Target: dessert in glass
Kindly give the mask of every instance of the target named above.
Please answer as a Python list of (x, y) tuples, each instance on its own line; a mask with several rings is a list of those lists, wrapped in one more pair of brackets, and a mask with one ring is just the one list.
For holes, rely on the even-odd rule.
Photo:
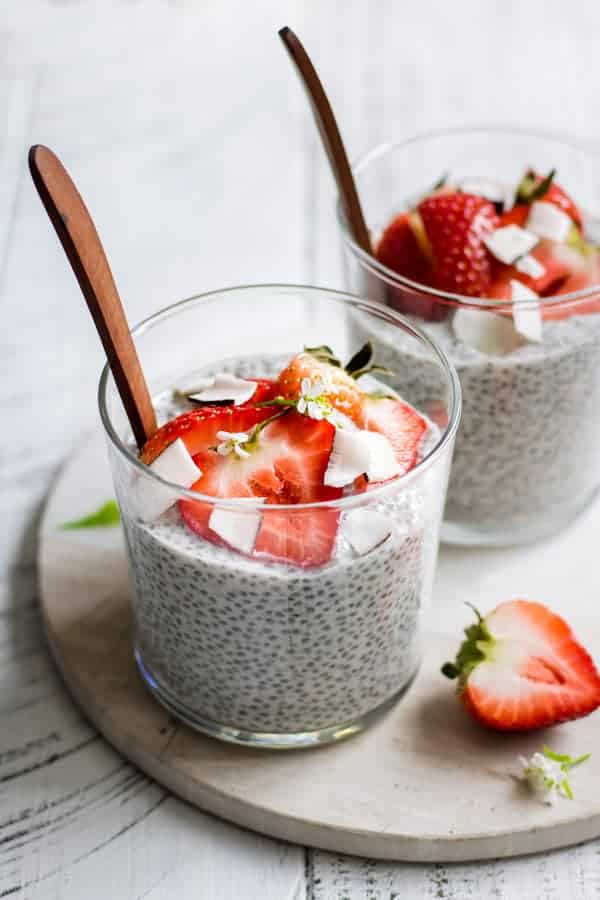
[[(442, 347), (458, 371), (462, 389), (463, 409), (448, 490), (442, 539), (463, 544), (506, 544), (541, 538), (565, 526), (593, 499), (600, 483), (600, 263), (599, 251), (600, 161), (597, 156), (561, 140), (501, 130), (480, 129), (437, 133), (375, 148), (355, 166), (355, 175), (373, 245), (372, 256), (356, 245), (339, 210), (347, 287), (404, 313)], [(415, 354), (408, 365), (415, 380), (426, 390), (429, 363)], [(385, 364), (385, 342), (379, 342), (379, 353)]]
[[(189, 725), (224, 740), (264, 747), (300, 747), (337, 740), (361, 729), (395, 702), (415, 677), (420, 657), (420, 619), (431, 593), (447, 479), (460, 409), (458, 377), (437, 345), (392, 310), (339, 293), (313, 288), (271, 285), (234, 288), (188, 299), (155, 315), (132, 332), (148, 380), (160, 427), (138, 454), (109, 369), (104, 370), (100, 386), (100, 406), (126, 539), (134, 598), (136, 660), (144, 681), (161, 703)], [(426, 389), (419, 391), (420, 407), (413, 403), (414, 380), (403, 381), (403, 356), (413, 345), (430, 364)], [(377, 365), (377, 346), (353, 341), (358, 327), (368, 332), (371, 323), (386, 341), (386, 368)]]

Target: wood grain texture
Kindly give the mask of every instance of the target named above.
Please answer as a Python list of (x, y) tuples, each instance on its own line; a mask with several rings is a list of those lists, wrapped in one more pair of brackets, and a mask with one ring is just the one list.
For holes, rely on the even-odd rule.
[[(414, 685), (398, 705), (365, 733), (337, 745), (306, 753), (272, 753), (218, 743), (175, 723), (144, 687), (133, 659), (133, 619), (123, 539), (119, 528), (76, 533), (59, 527), (112, 492), (111, 476), (99, 433), (92, 433), (66, 466), (51, 493), (40, 528), (40, 571), (41, 611), (50, 646), (61, 673), (80, 706), (114, 746), (161, 783), (201, 809), (266, 834), (317, 847), (386, 859), (439, 862), (508, 857), (571, 844), (600, 835), (600, 755), (595, 755), (573, 776), (574, 799), (551, 809), (535, 801), (515, 778), (518, 756), (530, 757), (540, 745), (539, 734), (489, 735), (466, 715), (440, 671), (442, 662), (453, 656), (464, 616), (461, 604), (444, 609), (444, 594), (455, 582), (477, 584), (477, 604), (486, 610), (496, 603), (498, 586), (485, 577), (498, 558), (498, 550), (479, 551), (476, 560), (468, 549), (448, 548), (440, 556), (433, 603), (425, 623), (427, 652)], [(560, 536), (537, 546), (502, 551), (508, 585), (519, 570), (538, 569), (556, 586), (558, 560), (562, 559)], [(568, 618), (593, 655), (600, 658), (600, 627), (586, 612), (595, 601), (597, 585), (582, 581)], [(595, 744), (598, 724), (592, 715), (545, 736), (555, 751), (574, 756)], [(581, 559), (593, 553), (600, 524), (600, 502), (586, 512), (572, 529)], [(530, 577), (523, 580), (527, 597), (547, 593)], [(577, 570), (583, 566), (573, 555)]]
[[(0, 779), (0, 894), (36, 900), (104, 899), (217, 900), (234, 897), (297, 900), (304, 894), (304, 853), (206, 818), (170, 797), (153, 810), (160, 796), (144, 777), (133, 805), (115, 782), (98, 803), (96, 780), (133, 777), (109, 773), (122, 761), (100, 741), (75, 749), (91, 736), (55, 676), (38, 625), (34, 535), (39, 508), (57, 466), (96, 416), (95, 393), (102, 355), (59, 247), (48, 236), (48, 226), (26, 173), (26, 148), (37, 141), (54, 146), (73, 171), (103, 237), (131, 322), (191, 293), (246, 281), (305, 281), (340, 287), (342, 277), (334, 211), (335, 189), (313, 125), (275, 33), (286, 22), (302, 36), (327, 86), (352, 159), (379, 141), (446, 125), (496, 121), (567, 132), (596, 144), (600, 141), (598, 35), (600, 8), (589, 0), (574, 6), (556, 0), (399, 3), (395, 0), (346, 0), (342, 8), (332, 0), (228, 0), (211, 4), (187, 0), (32, 0), (3, 4), (0, 28), (0, 250), (1, 254), (0, 407), (10, 426), (10, 439), (0, 445), (0, 610), (1, 724)], [(317, 900), (476, 898), (483, 900), (580, 900), (600, 896), (597, 841), (579, 848), (511, 862), (458, 867), (389, 866), (319, 853), (309, 857), (307, 892)], [(463, 600), (458, 581), (448, 594), (449, 604)], [(55, 760), (56, 748), (71, 755)], [(76, 861), (94, 845), (98, 851)]]

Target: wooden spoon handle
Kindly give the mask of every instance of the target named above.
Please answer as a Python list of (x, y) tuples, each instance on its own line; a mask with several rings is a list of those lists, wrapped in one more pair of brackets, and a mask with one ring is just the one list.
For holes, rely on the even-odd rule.
[(349, 228), (356, 243), (367, 253), (372, 254), (371, 243), (354, 180), (345, 149), (333, 111), (318, 75), (302, 43), (290, 28), (284, 27), (278, 32), (296, 68), (307, 93), (318, 129), (335, 178)]
[(103, 345), (137, 444), (140, 449), (158, 428), (150, 395), (128, 325), (122, 304), (102, 245), (91, 217), (78, 191), (65, 168), (52, 151), (41, 145), (31, 146), (29, 154), (29, 165), (32, 177), (41, 199), (65, 251), (83, 294)]

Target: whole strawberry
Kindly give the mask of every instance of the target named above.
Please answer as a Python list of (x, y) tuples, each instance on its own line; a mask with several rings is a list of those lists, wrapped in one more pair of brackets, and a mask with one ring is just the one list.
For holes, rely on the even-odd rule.
[(587, 715), (600, 706), (600, 676), (589, 654), (577, 641), (567, 622), (540, 603), (523, 600), (513, 600), (500, 605), (484, 618), (478, 613), (476, 622), (465, 630), (466, 637), (454, 661), (443, 666), (442, 671), (448, 678), (458, 678), (458, 694), (472, 716), (488, 728), (503, 731), (524, 731), (550, 726)]
[(484, 296), (492, 280), (493, 261), (482, 239), (500, 224), (494, 205), (484, 197), (458, 192), (431, 195), (419, 204), (418, 209), (431, 250), (433, 261), (433, 285), (441, 290), (466, 296)]

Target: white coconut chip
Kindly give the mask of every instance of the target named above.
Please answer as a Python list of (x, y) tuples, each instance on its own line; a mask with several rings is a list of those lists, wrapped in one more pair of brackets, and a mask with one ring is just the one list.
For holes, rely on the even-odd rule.
[[(262, 514), (254, 509), (244, 512), (216, 506), (211, 512), (208, 524), (211, 529), (231, 546), (249, 555), (254, 548), (258, 532), (261, 524)], [(249, 498), (237, 498), (238, 502), (247, 502), (251, 504), (263, 503), (265, 498), (253, 497)]]
[(529, 253), (539, 242), (539, 237), (535, 234), (516, 225), (508, 225), (496, 229), (482, 239), (484, 243), (492, 255), (505, 264), (511, 264), (521, 257)]
[[(161, 478), (188, 489), (201, 477), (202, 472), (195, 464), (182, 439), (179, 438), (172, 443), (150, 464), (149, 469)], [(151, 521), (157, 518), (176, 502), (177, 496), (173, 490), (161, 484), (140, 476), (136, 484), (137, 504), (139, 516), (145, 521)]]
[(547, 238), (559, 242), (564, 242), (568, 236), (573, 223), (569, 215), (554, 204), (549, 202), (537, 201), (532, 204), (527, 221), (527, 229), (541, 238)]
[(390, 536), (392, 529), (390, 519), (378, 511), (359, 508), (345, 513), (341, 523), (341, 533), (351, 546), (354, 552), (360, 556), (364, 555), (382, 544)]
[(501, 204), (504, 206), (506, 191), (505, 186), (498, 182), (484, 178), (469, 178), (459, 183), (459, 187), (461, 192), (483, 197), (494, 204)]
[(366, 444), (369, 454), (369, 460), (365, 474), (370, 482), (376, 482), (387, 481), (400, 473), (400, 467), (395, 456), (393, 448), (389, 440), (384, 434), (374, 431), (361, 431), (362, 440)]
[(363, 473), (371, 481), (385, 481), (397, 475), (400, 469), (389, 440), (383, 434), (363, 430), (351, 431), (339, 429), (335, 434), (329, 462), (324, 477), (324, 484), (333, 487), (343, 487), (350, 484)]
[(518, 280), (512, 279), (510, 283), (512, 300), (519, 304), (513, 307), (513, 320), (516, 331), (529, 342), (542, 343), (542, 319), (540, 306), (537, 293)]
[(494, 356), (503, 356), (518, 348), (524, 342), (516, 330), (512, 318), (476, 309), (460, 308), (455, 311), (452, 325), (454, 333), (458, 340), (483, 354)]
[(536, 279), (544, 275), (546, 270), (542, 263), (534, 256), (530, 254), (527, 254), (515, 262), (515, 266), (518, 271), (534, 279)]
[(194, 388), (192, 393), (188, 392), (187, 396), (192, 400), (208, 403), (223, 402), (229, 400), (236, 406), (244, 403), (250, 400), (254, 394), (257, 386), (255, 382), (245, 380), (229, 373), (222, 372), (211, 378), (206, 379)]

